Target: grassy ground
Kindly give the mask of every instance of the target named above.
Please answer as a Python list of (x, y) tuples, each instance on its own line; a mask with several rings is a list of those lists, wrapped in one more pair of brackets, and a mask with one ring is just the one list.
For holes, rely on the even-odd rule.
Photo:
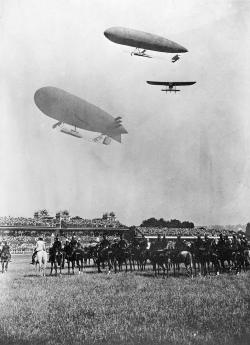
[(104, 273), (98, 275), (94, 269), (87, 272), (82, 275), (54, 277), (41, 277), (36, 274), (29, 258), (21, 256), (15, 256), (10, 266), (9, 273), (0, 276), (0, 344), (153, 344), (212, 344), (247, 345), (250, 341), (250, 273), (243, 273), (238, 276), (226, 274), (204, 278), (171, 277), (167, 279), (154, 278), (150, 270), (143, 274), (139, 272), (114, 274), (108, 275)]

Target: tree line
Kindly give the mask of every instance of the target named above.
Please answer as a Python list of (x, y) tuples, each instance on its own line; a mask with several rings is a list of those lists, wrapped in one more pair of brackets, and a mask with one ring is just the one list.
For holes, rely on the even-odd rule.
[(182, 222), (176, 219), (166, 220), (162, 219), (164, 218), (157, 219), (153, 217), (142, 221), (140, 226), (143, 227), (148, 227), (167, 228), (194, 228), (194, 223), (188, 221), (184, 221)]

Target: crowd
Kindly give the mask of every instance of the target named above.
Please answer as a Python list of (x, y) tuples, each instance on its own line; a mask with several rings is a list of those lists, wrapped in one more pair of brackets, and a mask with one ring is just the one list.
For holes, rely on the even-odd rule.
[[(33, 226), (56, 227), (56, 225), (59, 225), (59, 221), (55, 218), (49, 219), (44, 219), (40, 218), (40, 219), (20, 217), (14, 217), (8, 216), (10, 217), (0, 217), (0, 226), (26, 227)], [(108, 228), (120, 228), (124, 226), (117, 220), (111, 219), (92, 219), (94, 220), (88, 219), (83, 219), (79, 217), (75, 217), (63, 222), (63, 227), (84, 228), (97, 228), (101, 227)]]
[[(20, 235), (16, 236), (12, 236), (7, 235), (0, 237), (0, 248), (6, 240), (8, 244), (12, 253), (23, 254), (33, 252), (34, 249), (37, 241), (40, 236), (22, 236)], [(97, 243), (102, 240), (100, 236), (95, 237), (90, 235), (80, 236), (76, 236), (77, 240), (78, 241), (83, 245), (87, 243), (89, 244), (92, 243)], [(55, 236), (47, 235), (42, 235), (42, 237), (44, 241), (47, 248), (49, 248), (54, 242)], [(67, 237), (61, 236), (60, 239), (64, 245), (65, 241), (66, 242)], [(115, 235), (111, 236), (106, 236), (108, 237), (110, 241), (114, 239)], [(71, 237), (68, 238), (71, 239)]]
[(233, 230), (229, 230), (223, 229), (224, 230), (212, 229), (207, 229), (203, 227), (201, 228), (189, 228), (185, 229), (181, 228), (182, 229), (176, 228), (163, 228), (143, 227), (139, 227), (136, 229), (138, 229), (140, 233), (146, 236), (157, 236), (158, 234), (168, 236), (179, 236), (177, 235), (186, 236), (202, 236), (206, 233), (211, 236), (219, 236), (220, 234), (224, 235), (231, 236), (235, 233)]
[(13, 217), (10, 216), (6, 217), (0, 217), (0, 226), (14, 226), (18, 227), (18, 226), (22, 227), (35, 226), (46, 226), (50, 227), (55, 226), (55, 223), (57, 223), (53, 220), (51, 221), (31, 218), (19, 217)]

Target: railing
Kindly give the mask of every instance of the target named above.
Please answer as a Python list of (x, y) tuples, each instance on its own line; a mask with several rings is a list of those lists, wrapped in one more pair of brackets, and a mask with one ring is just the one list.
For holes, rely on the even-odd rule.
[(11, 254), (32, 254), (33, 252), (33, 250), (31, 249), (24, 249), (26, 250), (20, 249), (11, 249)]

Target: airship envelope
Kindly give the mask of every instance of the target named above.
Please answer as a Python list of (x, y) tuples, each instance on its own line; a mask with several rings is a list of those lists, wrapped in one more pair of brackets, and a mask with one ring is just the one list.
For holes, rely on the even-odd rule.
[(120, 117), (115, 118), (108, 113), (96, 106), (59, 88), (47, 86), (49, 87), (42, 87), (35, 92), (34, 99), (36, 105), (46, 115), (58, 121), (53, 127), (54, 128), (63, 124), (67, 124), (76, 127), (73, 129), (67, 129), (61, 130), (63, 133), (72, 135), (81, 139), (81, 134), (75, 129), (79, 128), (89, 131), (97, 132), (104, 136), (103, 143), (107, 145), (110, 141), (105, 136), (109, 137), (121, 143), (121, 135), (128, 133), (121, 123)]

